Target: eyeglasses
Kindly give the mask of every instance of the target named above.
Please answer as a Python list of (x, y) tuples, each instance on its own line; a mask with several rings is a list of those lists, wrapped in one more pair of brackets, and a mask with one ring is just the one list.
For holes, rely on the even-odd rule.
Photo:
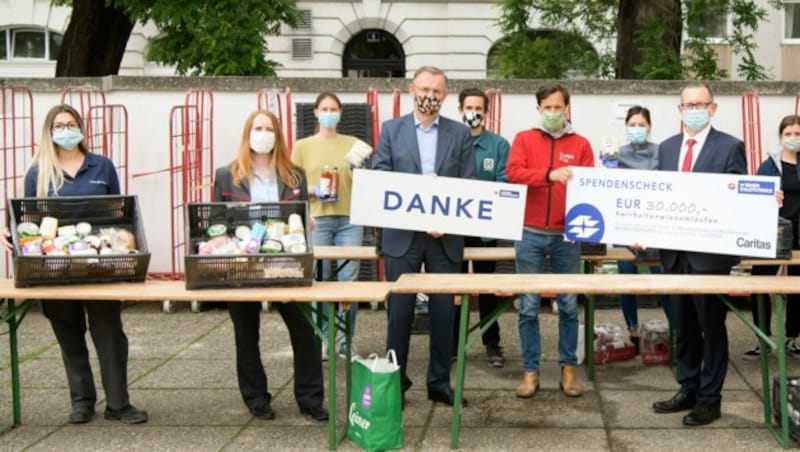
[(53, 124), (52, 129), (52, 130), (56, 132), (60, 132), (65, 130), (76, 131), (80, 130), (80, 128), (78, 124), (73, 122), (71, 123), (57, 123)]
[(713, 104), (713, 100), (712, 102), (692, 103), (683, 103), (679, 104), (680, 109), (683, 110), (704, 110), (708, 108), (709, 106)]

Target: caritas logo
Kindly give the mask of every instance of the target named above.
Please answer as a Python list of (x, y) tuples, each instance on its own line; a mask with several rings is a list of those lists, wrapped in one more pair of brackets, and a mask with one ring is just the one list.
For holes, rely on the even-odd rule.
[(371, 406), (371, 386), (367, 384), (364, 388), (362, 396), (362, 406), (365, 410), (369, 410)]
[(359, 427), (364, 430), (368, 430), (370, 427), (370, 422), (366, 419), (360, 416), (356, 409), (356, 403), (352, 402), (349, 408), (348, 418), (351, 425), (355, 425)]

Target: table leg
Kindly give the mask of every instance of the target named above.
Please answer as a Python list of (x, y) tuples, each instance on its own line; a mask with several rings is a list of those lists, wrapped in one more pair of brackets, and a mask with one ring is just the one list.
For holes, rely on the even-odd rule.
[(335, 303), (327, 302), (328, 326), (328, 337), (327, 341), (328, 353), (328, 383), (329, 391), (328, 402), (329, 420), (328, 424), (329, 450), (335, 450), (338, 446), (336, 421), (337, 417), (336, 404), (336, 345), (335, 341), (337, 328), (335, 320), (337, 316), (334, 314), (336, 307)]
[(470, 296), (466, 294), (461, 297), (460, 325), (459, 332), (456, 371), (456, 376), (453, 412), (453, 416), (451, 432), (451, 449), (457, 449), (459, 436), (464, 383), (466, 352), (467, 331), (469, 320), (469, 306)]
[(594, 325), (595, 303), (595, 297), (592, 293), (586, 296), (585, 313), (584, 347), (587, 376), (589, 381), (594, 381), (595, 376), (594, 353), (593, 343), (594, 339)]
[[(719, 299), (749, 328), (758, 336), (761, 349), (762, 379), (763, 403), (766, 426), (782, 447), (787, 448), (789, 445), (788, 410), (781, 408), (781, 434), (777, 433), (772, 424), (771, 420), (769, 380), (769, 368), (767, 364), (766, 351), (767, 347), (775, 349), (778, 355), (779, 367), (779, 406), (783, 408), (787, 406), (786, 362), (784, 313), (783, 315), (784, 301), (782, 296), (776, 294), (776, 323), (777, 337), (775, 343), (765, 334), (766, 325), (765, 316), (760, 316), (758, 327), (746, 316), (723, 295), (718, 295)], [(760, 296), (758, 301), (760, 314), (764, 314), (762, 305), (764, 301)]]
[(7, 322), (9, 326), (9, 339), (11, 368), (12, 388), (13, 422), (14, 427), (21, 425), (21, 403), (20, 386), (19, 363), (18, 353), (17, 332), (19, 324), (16, 312), (15, 299), (9, 299), (5, 302), (7, 303), (8, 315)]
[[(760, 360), (762, 376), (762, 389), (763, 399), (764, 421), (767, 426), (772, 425), (771, 400), (771, 391), (769, 379), (768, 350), (769, 344), (759, 337)], [(758, 327), (762, 331), (766, 331), (766, 310), (764, 304), (764, 294), (757, 294), (757, 309), (759, 321)], [(765, 301), (769, 303), (769, 298)]]
[[(352, 345), (350, 324), (351, 326), (351, 317), (353, 314), (352, 309), (357, 309), (358, 304), (354, 304), (349, 306), (344, 317), (345, 319), (344, 329), (345, 339), (345, 389), (345, 406), (348, 407), (351, 399), (352, 383), (352, 366), (351, 349)], [(342, 439), (346, 436), (348, 423), (346, 421), (344, 434), (342, 435)]]
[[(781, 428), (782, 434), (779, 440), (782, 447), (788, 448), (790, 439), (789, 435), (788, 414), (787, 403), (788, 405), (787, 386), (786, 361), (785, 340), (784, 305), (784, 297), (780, 295), (775, 295), (776, 304), (775, 308), (776, 316), (776, 345), (778, 360), (779, 398), (781, 417)], [(766, 400), (769, 396), (769, 392), (763, 395)]]

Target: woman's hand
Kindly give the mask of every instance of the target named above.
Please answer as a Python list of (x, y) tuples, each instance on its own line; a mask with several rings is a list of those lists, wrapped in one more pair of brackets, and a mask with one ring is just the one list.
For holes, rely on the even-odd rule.
[(0, 231), (0, 244), (5, 248), (7, 252), (11, 252), (13, 250), (13, 246), (10, 240), (11, 235), (7, 228), (2, 228)]
[(316, 221), (314, 216), (310, 217), (309, 226), (312, 231), (316, 229)]

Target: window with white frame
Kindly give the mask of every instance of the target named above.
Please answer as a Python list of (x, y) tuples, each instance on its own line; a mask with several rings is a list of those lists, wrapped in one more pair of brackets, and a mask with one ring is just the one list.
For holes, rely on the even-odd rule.
[(11, 28), (0, 29), (0, 61), (27, 60), (35, 59), (42, 60), (57, 60), (61, 46), (63, 36), (59, 33), (53, 32), (47, 29), (39, 27), (15, 27)]
[(726, 8), (722, 5), (716, 4), (711, 4), (706, 6), (703, 12), (696, 17), (689, 19), (687, 25), (687, 31), (689, 36), (695, 38), (703, 38), (713, 40), (720, 40), (726, 38), (727, 34), (728, 16)]
[(785, 0), (784, 19), (784, 39), (791, 40), (800, 40), (800, 1), (796, 0)]

